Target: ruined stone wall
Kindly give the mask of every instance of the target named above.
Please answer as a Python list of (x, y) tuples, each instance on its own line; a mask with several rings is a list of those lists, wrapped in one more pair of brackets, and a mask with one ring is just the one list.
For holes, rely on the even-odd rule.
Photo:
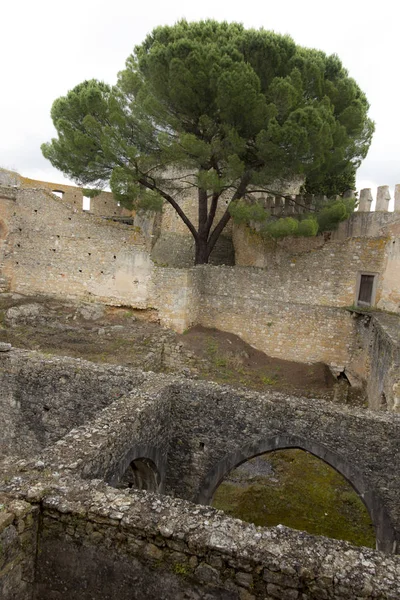
[(41, 354), (28, 351), (13, 351), (6, 353), (0, 353), (0, 453), (2, 457), (12, 454), (29, 457), (60, 438), (72, 428), (80, 425), (92, 418), (103, 408), (120, 396), (134, 389), (143, 381), (144, 375), (139, 371), (116, 366), (96, 365), (78, 359), (46, 357)]
[[(22, 189), (41, 189), (50, 192), (63, 192), (61, 199), (63, 203), (73, 208), (74, 212), (83, 213), (83, 201), (84, 193), (82, 188), (76, 186), (33, 180), (25, 177), (19, 176), (19, 187)], [(126, 216), (131, 215), (131, 211), (128, 211), (117, 204), (111, 192), (102, 191), (98, 196), (90, 199), (90, 207), (88, 210), (91, 214), (110, 217), (117, 216)]]
[[(355, 303), (356, 295), (357, 273), (370, 272), (381, 274), (385, 271), (386, 261), (385, 251), (388, 237), (347, 238), (343, 240), (325, 241), (323, 237), (298, 239), (287, 239), (277, 243), (270, 241), (262, 242), (257, 234), (252, 233), (248, 228), (242, 227), (235, 232), (236, 261), (238, 265), (262, 267), (267, 273), (275, 294), (282, 294), (282, 299), (289, 299), (294, 302), (333, 306), (349, 306)], [(376, 302), (379, 303), (382, 293), (382, 280), (378, 284)], [(257, 249), (263, 251), (257, 254)]]
[[(357, 284), (357, 275), (361, 273), (372, 273), (378, 275), (375, 304), (378, 308), (400, 313), (400, 291), (398, 274), (400, 267), (400, 211), (392, 213), (386, 212), (355, 212), (350, 219), (339, 224), (338, 230), (327, 235), (314, 238), (287, 238), (277, 241), (265, 240), (256, 232), (245, 226), (235, 226), (233, 233), (236, 265), (260, 267), (274, 275), (275, 270), (281, 270), (286, 280), (296, 280), (295, 271), (303, 274), (304, 282), (319, 278), (325, 281), (327, 287), (331, 286), (331, 297), (313, 298), (313, 302), (334, 305), (351, 305), (356, 302)], [(288, 273), (289, 264), (293, 272)]]
[[(232, 466), (227, 459), (246, 460), (246, 452), (262, 451), (259, 441), (286, 432), (285, 444), (301, 444), (302, 437), (310, 443), (308, 449), (343, 472), (360, 492), (360, 481), (365, 478), (364, 500), (377, 490), (398, 526), (398, 477), (394, 457), (398, 436), (399, 418), (275, 394), (264, 395), (231, 390), (227, 387), (149, 375), (137, 391), (117, 400), (91, 422), (77, 428), (38, 456), (28, 460), (10, 461), (1, 467), (0, 490), (7, 526), (16, 521), (12, 503), (15, 499), (40, 507), (40, 525), (36, 547), (30, 536), (19, 563), (30, 568), (31, 580), (18, 576), (10, 578), (7, 566), (0, 573), (0, 583), (7, 592), (4, 600), (46, 600), (65, 596), (72, 600), (115, 600), (160, 600), (260, 600), (278, 598), (317, 600), (322, 597), (340, 600), (361, 597), (380, 597), (397, 600), (400, 590), (400, 558), (333, 540), (309, 535), (283, 527), (261, 528), (228, 517), (212, 508), (193, 504), (184, 500), (133, 490), (112, 488), (99, 479), (106, 476), (111, 465), (117, 466), (127, 447), (150, 442), (159, 446), (161, 454), (168, 454), (167, 471), (175, 471), (180, 459), (181, 479), (188, 495), (194, 491), (191, 469), (204, 484), (204, 474)], [(355, 472), (345, 470), (346, 462), (359, 466), (361, 479), (352, 479)], [(174, 494), (184, 490), (176, 476)], [(13, 547), (20, 548), (13, 532)], [(11, 563), (16, 554), (7, 556), (7, 562)], [(372, 512), (377, 527), (377, 514)]]
[(353, 323), (348, 313), (342, 309), (334, 307), (342, 304), (334, 297), (344, 293), (349, 282), (344, 281), (339, 289), (329, 282), (324, 272), (325, 264), (318, 265), (316, 260), (315, 268), (305, 272), (304, 265), (266, 271), (259, 269), (252, 269), (221, 267), (198, 267), (194, 270), (196, 290), (198, 301), (195, 322), (207, 327), (214, 327), (237, 334), (250, 344), (272, 356), (304, 362), (316, 362), (321, 361), (334, 365), (344, 364), (348, 359), (352, 344)]
[(35, 565), (37, 546), (37, 539), (39, 516), (39, 508), (24, 501), (0, 495), (0, 599), (5, 600), (32, 600), (33, 589), (35, 574)]
[(171, 434), (175, 424), (171, 419), (170, 396), (167, 386), (168, 380), (159, 375), (143, 374), (141, 384), (102, 410), (98, 410), (96, 415), (91, 415), (92, 420), (73, 429), (53, 446), (40, 453), (40, 461), (50, 470), (58, 470), (61, 463), (65, 469), (86, 479), (102, 479), (113, 485), (117, 485), (132, 461), (143, 458), (149, 459), (155, 464), (160, 480), (158, 491), (164, 491), (165, 479)]
[(16, 202), (16, 191), (9, 187), (0, 187), (0, 293), (9, 290), (10, 280), (5, 276), (4, 269), (4, 262), (7, 255), (12, 251), (10, 248), (8, 239), (9, 235), (9, 230), (12, 217), (15, 212)]
[(294, 531), (282, 526), (266, 529), (235, 520), (214, 509), (194, 505), (184, 501), (137, 491), (129, 493), (108, 488), (95, 481), (90, 488), (80, 482), (64, 479), (64, 486), (52, 484), (41, 498), (41, 523), (36, 544), (38, 485), (29, 491), (33, 508), (27, 502), (7, 500), (5, 521), (9, 523), (3, 531), (8, 538), (6, 560), (0, 572), (0, 587), (2, 600), (49, 600), (63, 597), (72, 600), (91, 600), (94, 596), (100, 600), (204, 600), (263, 600), (267, 598), (285, 598), (290, 600), (329, 598), (339, 600), (369, 597), (397, 600), (400, 593), (400, 559), (364, 548), (356, 548), (347, 543)]
[(355, 325), (356, 342), (351, 360), (348, 366), (349, 374), (353, 373), (366, 383), (366, 389), (370, 408), (377, 410), (389, 410), (400, 413), (400, 338), (399, 325), (397, 316), (377, 312), (372, 315), (368, 314), (353, 313)]
[[(392, 535), (390, 521), (396, 529), (400, 523), (395, 481), (398, 481), (397, 442), (400, 431), (400, 417), (340, 406), (321, 401), (296, 398), (277, 393), (257, 394), (209, 384), (189, 382), (177, 385), (172, 399), (173, 427), (169, 451), (166, 490), (186, 499), (209, 503), (217, 486), (228, 473), (240, 463), (264, 452), (289, 447), (303, 448), (324, 460), (348, 479), (363, 499), (370, 512), (381, 548)], [(391, 517), (387, 517), (382, 510), (382, 501)], [(391, 541), (385, 549), (393, 547)]]
[(220, 512), (181, 501), (137, 492), (130, 496), (101, 489), (78, 493), (79, 500), (70, 503), (67, 498), (44, 498), (43, 530), (38, 545), (39, 551), (34, 596), (35, 600), (49, 600), (61, 593), (71, 600), (89, 600), (95, 597), (101, 600), (180, 600), (263, 600), (267, 598), (285, 598), (289, 600), (329, 598), (343, 600), (361, 597), (384, 597), (388, 600), (396, 600), (400, 593), (400, 561), (398, 557), (390, 557), (365, 549), (355, 548), (346, 543), (311, 536), (282, 527), (268, 529), (258, 528), (227, 517)]
[[(60, 200), (44, 191), (28, 189), (19, 191), (13, 214), (8, 221), (7, 251), (3, 263), (3, 274), (9, 279), (12, 290), (27, 294), (39, 293), (67, 297), (97, 297), (109, 302), (130, 304), (132, 298), (137, 307), (146, 307), (148, 294), (147, 287), (151, 276), (152, 264), (140, 233), (130, 226), (108, 222), (90, 215), (76, 213)], [(10, 201), (0, 199), (1, 208)]]

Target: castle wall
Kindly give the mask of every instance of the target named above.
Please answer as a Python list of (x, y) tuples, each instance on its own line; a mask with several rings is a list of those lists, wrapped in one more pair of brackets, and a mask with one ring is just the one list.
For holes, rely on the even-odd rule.
[(0, 599), (5, 600), (33, 600), (33, 588), (35, 573), (35, 567), (39, 513), (39, 508), (21, 500), (7, 498), (0, 495), (1, 510), (0, 515)]
[[(75, 212), (83, 213), (83, 198), (84, 196), (83, 189), (75, 186), (68, 185), (34, 180), (20, 176), (19, 185), (20, 189), (41, 189), (50, 192), (63, 192), (61, 200), (68, 206), (73, 208)], [(111, 192), (102, 191), (98, 196), (90, 199), (90, 207), (88, 210), (91, 214), (100, 216), (109, 217), (119, 216), (120, 217), (130, 215), (132, 211), (128, 211), (117, 204)]]
[(36, 600), (49, 600), (62, 594), (72, 600), (112, 600), (117, 597), (121, 600), (182, 600), (186, 599), (209, 600), (263, 600), (267, 598), (284, 598), (288, 600), (330, 598), (346, 600), (363, 597), (384, 597), (388, 600), (396, 600), (400, 593), (400, 561), (398, 557), (388, 556), (363, 548), (355, 548), (346, 543), (293, 531), (281, 526), (274, 528), (258, 528), (228, 517), (212, 509), (165, 497), (156, 499), (153, 495), (137, 492), (131, 495), (113, 494), (101, 488), (89, 494), (79, 494), (74, 503), (60, 497), (44, 500), (43, 529), (38, 544), (38, 565), (34, 587)]
[(400, 413), (400, 337), (398, 327), (398, 316), (381, 313), (374, 313), (374, 315), (354, 313), (355, 333), (355, 346), (348, 367), (349, 375), (353, 374), (366, 383), (366, 389), (370, 408), (377, 410), (389, 410)]
[[(26, 294), (49, 294), (61, 297), (81, 298), (144, 309), (151, 308), (157, 311), (162, 324), (181, 332), (196, 323), (229, 331), (270, 355), (304, 362), (323, 361), (340, 369), (349, 364), (354, 348), (354, 320), (343, 308), (355, 304), (360, 273), (377, 273), (376, 306), (395, 312), (399, 311), (400, 217), (398, 213), (376, 212), (358, 212), (347, 223), (342, 223), (332, 237), (286, 239), (279, 242), (263, 242), (247, 228), (235, 228), (233, 232), (237, 261), (248, 268), (202, 266), (183, 269), (163, 267), (162, 260), (168, 253), (168, 243), (159, 250), (160, 266), (155, 266), (150, 256), (153, 231), (164, 231), (158, 220), (136, 216), (137, 225), (133, 227), (76, 211), (74, 207), (44, 190), (4, 187), (0, 191), (0, 288)], [(395, 406), (395, 393), (389, 392), (388, 406)], [(191, 238), (177, 228), (176, 234), (180, 240)], [(171, 219), (177, 219), (176, 214), (167, 211)], [(164, 235), (175, 236), (172, 230)], [(174, 229), (171, 222), (166, 228)]]
[[(248, 343), (272, 356), (304, 362), (315, 362), (322, 361), (328, 364), (341, 365), (347, 362), (352, 347), (353, 323), (349, 314), (341, 308), (336, 297), (335, 280), (331, 286), (322, 268), (319, 274), (312, 270), (306, 273), (303, 266), (294, 265), (293, 269), (287, 264), (287, 270), (278, 268), (272, 272), (259, 269), (252, 269), (221, 267), (197, 267), (194, 271), (198, 301), (198, 311), (194, 321), (207, 327), (214, 327), (237, 334)], [(348, 281), (341, 282), (337, 276), (338, 286), (337, 293), (345, 293)], [(306, 274), (311, 281), (303, 280)]]
[[(145, 246), (143, 236), (130, 226), (106, 221), (91, 215), (77, 213), (61, 200), (42, 190), (27, 189), (19, 191), (13, 214), (8, 219), (7, 252), (3, 260), (2, 274), (9, 279), (12, 291), (28, 294), (47, 294), (66, 297), (96, 297), (110, 303), (129, 304), (133, 297), (137, 307), (147, 307), (148, 287), (153, 266)], [(2, 200), (0, 195), (1, 215), (10, 200)]]
[(54, 357), (50, 358), (24, 351), (17, 353), (0, 353), (0, 453), (2, 457), (15, 454), (19, 456), (30, 457), (66, 434), (71, 428), (81, 425), (118, 397), (134, 389), (142, 382), (144, 377), (141, 372), (116, 366), (97, 365), (81, 360)]
[[(400, 266), (400, 213), (378, 212), (355, 212), (350, 219), (339, 224), (338, 229), (327, 236), (319, 236), (315, 238), (286, 238), (278, 241), (266, 240), (246, 226), (235, 226), (233, 233), (236, 265), (241, 266), (262, 268), (275, 276), (276, 271), (281, 272), (286, 284), (291, 281), (301, 289), (310, 282), (317, 287), (314, 294), (310, 288), (310, 296), (312, 303), (328, 304), (332, 306), (349, 306), (355, 303), (357, 290), (357, 273), (373, 273), (378, 275), (376, 291), (375, 305), (384, 310), (400, 313), (400, 292), (398, 275)], [(323, 295), (317, 296), (319, 285), (325, 289)], [(296, 275), (300, 276), (300, 281), (296, 281)], [(289, 264), (293, 272), (288, 271)]]

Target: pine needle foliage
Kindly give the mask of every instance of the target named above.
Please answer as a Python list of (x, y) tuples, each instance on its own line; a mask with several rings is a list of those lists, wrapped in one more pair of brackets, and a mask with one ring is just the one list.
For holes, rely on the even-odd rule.
[[(269, 191), (273, 182), (301, 175), (314, 182), (346, 169), (355, 170), (368, 152), (374, 127), (367, 114), (369, 106), (366, 97), (335, 55), (329, 56), (320, 51), (297, 46), (290, 37), (263, 30), (246, 29), (240, 24), (208, 20), (194, 23), (181, 21), (173, 26), (157, 27), (129, 56), (115, 86), (93, 80), (83, 82), (54, 102), (51, 113), (58, 137), (42, 146), (43, 155), (58, 169), (81, 185), (97, 189), (110, 185), (116, 200), (129, 209), (161, 210), (164, 202), (169, 202), (191, 231), (195, 241), (197, 263), (206, 263), (216, 242), (235, 210), (235, 203), (242, 199), (251, 203), (251, 190)], [(193, 223), (181, 208), (180, 199), (194, 190), (198, 201), (198, 219)], [(297, 223), (297, 231), (310, 234), (316, 229), (313, 223), (304, 220)], [(271, 225), (271, 232), (294, 227), (290, 220), (285, 223)], [(254, 207), (251, 219), (262, 219), (259, 209)]]

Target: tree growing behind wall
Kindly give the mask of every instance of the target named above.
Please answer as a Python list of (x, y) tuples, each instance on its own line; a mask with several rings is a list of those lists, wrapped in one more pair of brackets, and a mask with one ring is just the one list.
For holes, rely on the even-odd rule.
[[(157, 27), (128, 58), (115, 87), (93, 80), (84, 82), (54, 102), (51, 115), (59, 137), (42, 146), (43, 154), (53, 165), (81, 185), (99, 188), (109, 185), (117, 201), (127, 208), (160, 210), (164, 201), (171, 204), (195, 239), (195, 264), (207, 263), (215, 243), (230, 219), (265, 221), (264, 231), (276, 236), (291, 233), (314, 235), (319, 227), (316, 215), (307, 213), (279, 224), (279, 214), (269, 215), (255, 198), (256, 190), (269, 192), (272, 184), (301, 175), (315, 181), (346, 169), (355, 170), (367, 153), (374, 127), (367, 115), (369, 106), (364, 94), (348, 75), (337, 56), (327, 56), (322, 52), (297, 46), (290, 37), (262, 30), (246, 30), (242, 25), (208, 21), (196, 23), (181, 21), (177, 25)], [(179, 205), (188, 190), (197, 192), (198, 223), (192, 222)], [(336, 219), (348, 216), (351, 205), (336, 202), (330, 210)], [(216, 219), (220, 202), (224, 213)]]

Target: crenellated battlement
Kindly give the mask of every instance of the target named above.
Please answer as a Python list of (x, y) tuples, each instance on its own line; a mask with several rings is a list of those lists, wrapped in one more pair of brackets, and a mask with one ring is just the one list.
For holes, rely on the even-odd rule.
[[(391, 199), (390, 191), (388, 185), (378, 186), (377, 191), (375, 212), (389, 212), (389, 203)], [(363, 188), (360, 193), (358, 212), (370, 212), (373, 200), (371, 188)], [(400, 213), (400, 184), (396, 184), (394, 195), (394, 212)]]
[[(328, 197), (323, 195), (306, 194), (286, 195), (282, 195), (272, 192), (269, 194), (255, 193), (254, 195), (273, 216), (286, 216), (300, 214), (307, 212), (312, 212), (329, 200)], [(365, 188), (360, 191), (358, 207), (356, 212), (389, 212), (389, 205), (391, 198), (389, 187), (388, 185), (384, 185), (377, 188), (377, 192), (375, 210), (372, 210), (372, 204), (374, 200), (371, 188)], [(396, 184), (394, 198), (394, 213), (400, 213), (400, 184)], [(356, 196), (356, 192), (352, 190), (347, 190), (344, 194), (335, 198), (351, 198)]]

